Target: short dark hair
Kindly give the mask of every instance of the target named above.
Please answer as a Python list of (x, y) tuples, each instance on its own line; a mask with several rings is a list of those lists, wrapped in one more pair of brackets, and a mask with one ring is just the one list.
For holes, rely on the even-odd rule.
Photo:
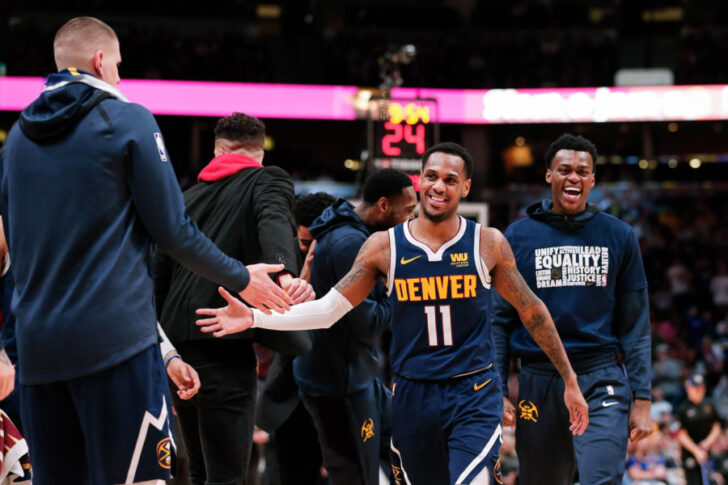
[(592, 161), (592, 169), (594, 169), (597, 159), (597, 150), (594, 144), (589, 140), (580, 135), (576, 136), (571, 134), (565, 133), (550, 145), (545, 155), (545, 161), (547, 170), (551, 168), (551, 164), (557, 152), (562, 149), (587, 152), (591, 155)]
[(265, 142), (265, 126), (262, 121), (254, 117), (241, 113), (233, 113), (232, 115), (220, 119), (216, 124), (214, 131), (215, 139), (222, 138), (238, 142), (244, 145), (264, 146)]
[(325, 208), (333, 204), (336, 199), (334, 196), (324, 192), (316, 192), (318, 193), (308, 194), (298, 197), (295, 201), (293, 207), (293, 216), (295, 224), (301, 226), (306, 227), (310, 226), (313, 221), (321, 215)]
[(473, 159), (469, 152), (465, 148), (458, 144), (453, 142), (442, 142), (431, 147), (423, 154), (422, 161), (422, 170), (423, 170), (429, 159), (432, 154), (438, 152), (444, 153), (460, 157), (464, 163), (464, 169), (466, 178), (471, 178), (472, 174)]
[(88, 40), (92, 39), (94, 40), (99, 37), (107, 37), (113, 39), (118, 40), (117, 34), (108, 24), (94, 17), (83, 16), (73, 18), (66, 22), (56, 33), (54, 39), (54, 45), (63, 40), (67, 36), (78, 36), (83, 35)]
[(404, 188), (409, 187), (413, 185), (412, 179), (404, 173), (398, 170), (390, 168), (386, 168), (373, 173), (366, 181), (363, 188), (363, 200), (369, 204), (374, 204), (382, 197), (390, 197), (401, 193)]

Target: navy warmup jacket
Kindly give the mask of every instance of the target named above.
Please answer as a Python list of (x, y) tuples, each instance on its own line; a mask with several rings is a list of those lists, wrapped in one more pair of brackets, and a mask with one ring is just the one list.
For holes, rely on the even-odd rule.
[(22, 112), (18, 123), (11, 129), (3, 149), (1, 166), (0, 208), (9, 245), (15, 282), (12, 306), (15, 312), (20, 381), (29, 386), (87, 375), (121, 363), (157, 342), (152, 270), (152, 245), (153, 241), (186, 266), (236, 292), (246, 288), (249, 276), (243, 265), (220, 252), (185, 215), (182, 196), (158, 126), (151, 113), (140, 105), (129, 103), (117, 89), (89, 74), (64, 71), (50, 76), (43, 94)]

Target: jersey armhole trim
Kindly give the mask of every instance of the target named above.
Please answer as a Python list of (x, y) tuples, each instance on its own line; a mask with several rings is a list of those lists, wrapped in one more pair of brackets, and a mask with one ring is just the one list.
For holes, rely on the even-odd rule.
[(396, 251), (395, 234), (394, 232), (395, 228), (393, 227), (388, 230), (390, 253), (390, 258), (389, 267), (387, 275), (387, 296), (389, 296), (393, 290), (396, 265)]
[(491, 288), (490, 276), (481, 255), (480, 249), (481, 229), (481, 225), (476, 222), (474, 234), (474, 258), (476, 269), (483, 287), (487, 289)]

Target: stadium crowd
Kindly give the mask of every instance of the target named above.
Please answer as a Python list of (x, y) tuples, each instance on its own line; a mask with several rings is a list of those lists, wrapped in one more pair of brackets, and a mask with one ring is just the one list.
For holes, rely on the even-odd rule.
[[(472, 25), (448, 28), (428, 24), (426, 14), (419, 28), (398, 29), (394, 19), (381, 23), (383, 12), (367, 11), (346, 14), (351, 19), (344, 28), (318, 26), (305, 31), (285, 30), (283, 35), (270, 35), (256, 28), (240, 28), (239, 24), (201, 24), (192, 26), (184, 19), (166, 19), (156, 22), (153, 29), (146, 23), (122, 17), (116, 23), (125, 54), (123, 73), (125, 78), (377, 86), (381, 83), (381, 63), (392, 50), (406, 44), (414, 44), (417, 54), (410, 64), (399, 66), (406, 86), (483, 89), (498, 88), (585, 87), (614, 85), (615, 73), (630, 55), (645, 56), (639, 62), (673, 70), (675, 84), (708, 84), (728, 82), (728, 70), (714, 59), (724, 58), (728, 52), (728, 30), (717, 25), (686, 21), (686, 25), (650, 44), (638, 37), (630, 45), (615, 24), (591, 25), (586, 21), (578, 26), (565, 27), (563, 17), (559, 28), (536, 27), (537, 14), (529, 9), (527, 17), (514, 13), (501, 17), (487, 11), (473, 18)], [(23, 49), (30, 42), (51, 42), (53, 34), (48, 23), (22, 17), (8, 28), (6, 53), (0, 59), (8, 76), (46, 76), (54, 62), (48, 51)], [(441, 28), (446, 37), (432, 36), (428, 28)], [(483, 19), (497, 18), (499, 25), (490, 25)], [(445, 18), (459, 19), (454, 12), (446, 11)], [(456, 74), (467, 65), (468, 76)], [(409, 17), (407, 26), (419, 25)], [(501, 18), (512, 18), (512, 22), (501, 22)]]

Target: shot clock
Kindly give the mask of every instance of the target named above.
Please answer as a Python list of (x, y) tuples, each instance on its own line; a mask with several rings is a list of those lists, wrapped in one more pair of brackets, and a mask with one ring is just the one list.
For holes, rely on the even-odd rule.
[(410, 174), (420, 173), (421, 157), (427, 149), (438, 141), (439, 135), (439, 125), (437, 121), (437, 101), (433, 99), (370, 99), (368, 133), (370, 159), (375, 169), (392, 167)]

